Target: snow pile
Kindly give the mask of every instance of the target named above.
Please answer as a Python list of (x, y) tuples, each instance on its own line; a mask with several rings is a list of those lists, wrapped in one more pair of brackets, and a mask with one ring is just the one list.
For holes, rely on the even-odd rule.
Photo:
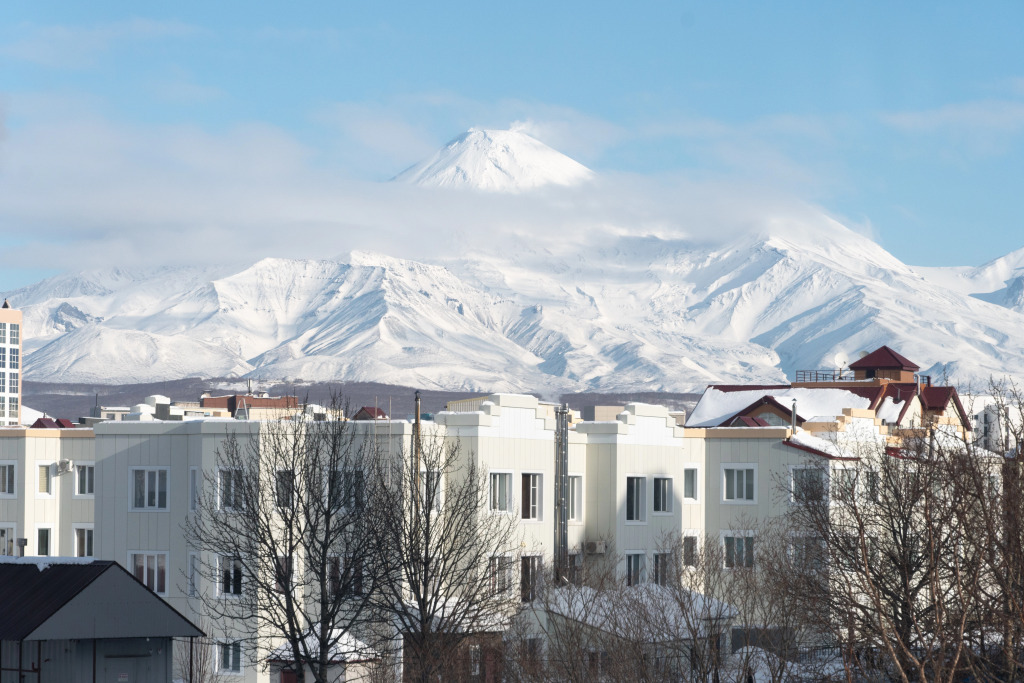
[(431, 157), (400, 173), (395, 180), (426, 186), (476, 189), (491, 192), (516, 192), (548, 185), (572, 186), (593, 178), (593, 172), (581, 164), (542, 143), (521, 130), (490, 130), (472, 129), (466, 133), (454, 139)]
[(91, 564), (97, 560), (91, 557), (40, 556), (28, 556), (24, 557), (8, 556), (0, 556), (0, 564), (35, 565), (39, 571), (43, 571), (54, 565), (76, 565)]

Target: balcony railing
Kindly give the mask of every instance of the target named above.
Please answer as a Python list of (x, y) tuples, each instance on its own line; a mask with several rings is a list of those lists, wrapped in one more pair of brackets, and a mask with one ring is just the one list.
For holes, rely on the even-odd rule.
[(801, 383), (828, 382), (853, 381), (855, 376), (851, 373), (836, 369), (831, 371), (811, 370), (797, 370), (795, 374), (795, 383)]

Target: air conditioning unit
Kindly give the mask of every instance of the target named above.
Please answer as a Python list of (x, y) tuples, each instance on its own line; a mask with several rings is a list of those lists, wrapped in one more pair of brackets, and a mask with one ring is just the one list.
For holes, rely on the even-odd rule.
[(73, 461), (64, 459), (57, 462), (56, 472), (58, 475), (73, 472)]
[(606, 541), (588, 541), (585, 545), (586, 554), (606, 554)]

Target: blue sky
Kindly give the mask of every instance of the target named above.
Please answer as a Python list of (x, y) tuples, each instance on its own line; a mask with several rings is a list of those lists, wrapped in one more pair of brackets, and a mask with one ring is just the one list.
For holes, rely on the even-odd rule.
[(8, 0), (0, 30), (0, 290), (23, 285), (66, 267), (186, 261), (190, 252), (162, 242), (170, 233), (221, 234), (220, 244), (247, 234), (250, 253), (268, 255), (324, 256), (322, 246), (304, 250), (269, 238), (296, 223), (306, 235), (330, 234), (328, 252), (340, 251), (375, 219), (369, 202), (350, 215), (339, 209), (470, 127), (503, 127), (524, 121), (538, 138), (607, 176), (671, 188), (675, 181), (729, 186), (738, 205), (757, 195), (810, 203), (873, 238), (903, 261), (915, 265), (978, 265), (1024, 245), (1024, 40), (1024, 3), (859, 3), (763, 2), (517, 3), (176, 2), (172, 5), (100, 1), (86, 3)]

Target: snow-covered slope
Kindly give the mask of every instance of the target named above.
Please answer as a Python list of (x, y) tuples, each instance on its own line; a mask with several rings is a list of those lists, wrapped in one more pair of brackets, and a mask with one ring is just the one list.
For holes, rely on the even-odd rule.
[(26, 313), (26, 377), (42, 381), (152, 381), (187, 376), (251, 376), (266, 379), (375, 381), (468, 390), (690, 390), (715, 382), (780, 382), (797, 369), (830, 368), (832, 356), (889, 344), (933, 374), (981, 382), (991, 375), (1019, 375), (1024, 365), (1024, 314), (930, 282), (864, 238), (836, 224), (827, 224), (812, 245), (777, 236), (747, 236), (719, 248), (653, 238), (627, 238), (567, 259), (544, 251), (476, 253), (440, 266), (357, 252), (347, 262), (271, 259), (231, 272), (164, 269), (149, 274), (118, 271), (61, 276), (6, 295)]
[(472, 129), (466, 133), (454, 139), (431, 157), (401, 172), (394, 180), (436, 187), (470, 188), (493, 192), (516, 192), (548, 185), (576, 185), (591, 178), (594, 174), (583, 165), (537, 140), (521, 130), (490, 130)]
[[(65, 274), (4, 295), (25, 313), (25, 379), (122, 383), (165, 380), (189, 376), (248, 376), (268, 380), (371, 381), (459, 390), (558, 391), (695, 390), (711, 383), (781, 383), (796, 370), (830, 368), (837, 351), (851, 355), (887, 344), (935, 375), (982, 386), (991, 375), (1024, 378), (1024, 248), (978, 268), (913, 268), (818, 211), (787, 220), (767, 216), (762, 226), (712, 244), (677, 237), (679, 230), (657, 231), (610, 223), (586, 231), (585, 242), (573, 243), (558, 233), (545, 240), (516, 233), (505, 241), (481, 224), (488, 239), (472, 252), (430, 263), (357, 252), (344, 261), (266, 258), (256, 263), (205, 268), (118, 269)], [(592, 172), (520, 131), (473, 131), (398, 178), (412, 182), (505, 191), (580, 183)]]

